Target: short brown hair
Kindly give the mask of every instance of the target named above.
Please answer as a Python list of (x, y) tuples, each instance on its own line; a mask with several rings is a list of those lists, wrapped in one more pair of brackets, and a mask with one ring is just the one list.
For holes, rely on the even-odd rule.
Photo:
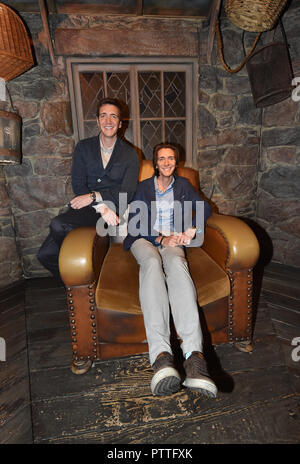
[(122, 119), (122, 112), (123, 110), (121, 102), (117, 99), (108, 97), (104, 97), (106, 98), (102, 98), (98, 103), (97, 110), (97, 115), (96, 113), (97, 118), (99, 117), (99, 113), (101, 106), (106, 105), (112, 105), (118, 108), (119, 110), (119, 116), (121, 121)]
[(155, 146), (153, 152), (153, 166), (155, 171), (155, 175), (158, 176), (159, 174), (157, 167), (158, 152), (162, 149), (164, 148), (168, 148), (173, 150), (176, 160), (176, 166), (178, 165), (179, 161), (179, 151), (177, 147), (170, 143), (164, 142)]

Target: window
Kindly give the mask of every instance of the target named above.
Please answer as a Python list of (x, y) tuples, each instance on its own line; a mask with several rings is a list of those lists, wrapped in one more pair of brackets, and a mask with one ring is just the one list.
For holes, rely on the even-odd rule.
[(88, 62), (82, 60), (69, 58), (68, 63), (68, 74), (71, 93), (71, 98), (73, 121), (76, 137), (80, 139), (92, 136), (97, 134), (96, 114), (98, 102), (103, 97), (116, 97), (124, 103), (124, 115), (123, 123), (124, 137), (141, 150), (146, 159), (151, 159), (154, 146), (163, 141), (174, 143), (180, 148), (181, 158), (186, 160), (186, 165), (192, 165), (193, 154), (194, 110), (192, 103), (195, 99), (193, 93), (193, 87), (195, 63), (190, 61), (155, 63), (151, 62), (131, 62), (125, 61), (116, 63), (111, 59)]

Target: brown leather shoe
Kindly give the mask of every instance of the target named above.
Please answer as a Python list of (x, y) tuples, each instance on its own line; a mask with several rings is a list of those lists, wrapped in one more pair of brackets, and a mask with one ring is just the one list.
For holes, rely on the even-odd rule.
[(151, 382), (151, 390), (154, 395), (163, 396), (170, 395), (179, 391), (181, 382), (180, 376), (178, 372), (174, 366), (173, 357), (170, 353), (166, 352), (162, 352), (157, 356), (156, 360), (153, 365), (154, 375)]
[(183, 384), (184, 386), (192, 389), (197, 391), (207, 397), (216, 398), (217, 394), (217, 388), (214, 382), (209, 376), (207, 371), (206, 362), (202, 353), (194, 351), (189, 357), (183, 364), (186, 374), (186, 378)]

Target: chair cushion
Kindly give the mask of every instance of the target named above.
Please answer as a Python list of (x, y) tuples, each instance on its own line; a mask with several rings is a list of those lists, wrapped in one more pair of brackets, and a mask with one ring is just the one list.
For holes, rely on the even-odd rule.
[[(110, 247), (104, 260), (96, 292), (96, 303), (98, 308), (117, 311), (132, 314), (141, 314), (139, 298), (139, 269), (135, 259), (131, 253), (123, 249), (122, 244), (114, 243)], [(200, 248), (191, 248), (186, 250), (191, 273), (197, 292), (199, 305), (202, 306), (229, 295), (230, 291), (230, 285), (228, 277), (221, 267), (217, 264)]]

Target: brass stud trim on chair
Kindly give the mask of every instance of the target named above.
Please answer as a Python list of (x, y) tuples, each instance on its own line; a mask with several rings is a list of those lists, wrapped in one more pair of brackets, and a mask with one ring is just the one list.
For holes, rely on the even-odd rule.
[(233, 328), (234, 322), (233, 318), (234, 308), (234, 275), (232, 270), (228, 269), (227, 268), (227, 272), (229, 276), (230, 275), (229, 279), (230, 283), (230, 294), (228, 307), (229, 313), (229, 322), (228, 320), (229, 325), (228, 329), (229, 335), (229, 341), (232, 342), (233, 340)]
[[(228, 321), (229, 325), (228, 329), (229, 337), (229, 341), (231, 342), (246, 341), (250, 341), (250, 335), (243, 337), (234, 337), (233, 333), (235, 324), (234, 320), (235, 310), (234, 298), (235, 284), (235, 276), (233, 271), (229, 269), (226, 269), (227, 274), (229, 275), (230, 287), (230, 293), (228, 307), (228, 313), (229, 319)], [(252, 269), (248, 269), (247, 282), (247, 309), (248, 307), (247, 315), (248, 313), (247, 321), (248, 321), (246, 329), (246, 334), (251, 334), (252, 328), (252, 296), (253, 284)]]

